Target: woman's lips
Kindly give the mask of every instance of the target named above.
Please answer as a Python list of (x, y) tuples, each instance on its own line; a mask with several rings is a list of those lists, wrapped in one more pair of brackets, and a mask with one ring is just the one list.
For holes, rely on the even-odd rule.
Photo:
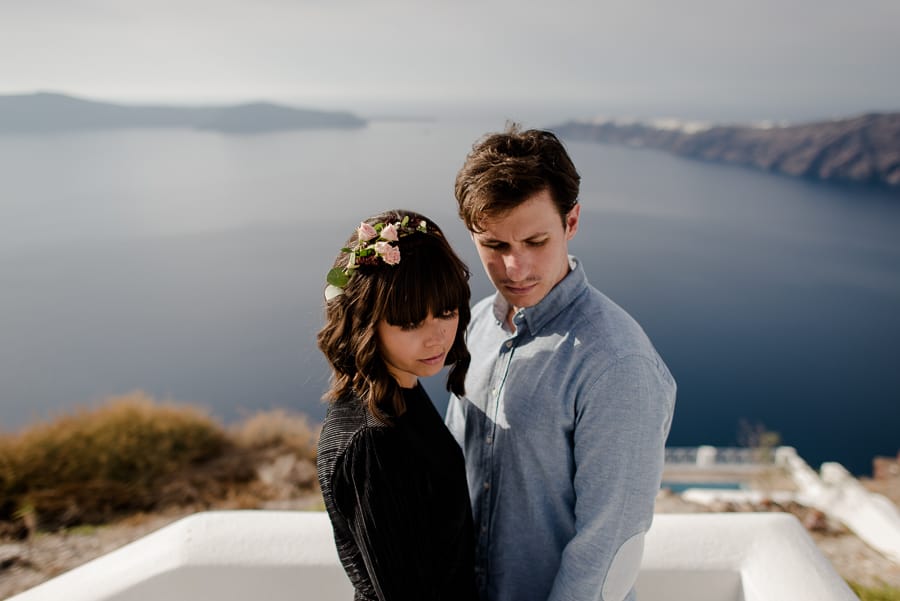
[(435, 356), (419, 360), (428, 365), (443, 364), (444, 356), (445, 358), (445, 353), (441, 353)]

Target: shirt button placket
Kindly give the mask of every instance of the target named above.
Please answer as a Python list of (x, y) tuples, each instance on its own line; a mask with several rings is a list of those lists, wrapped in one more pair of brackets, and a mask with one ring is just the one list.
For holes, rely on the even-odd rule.
[(490, 492), (494, 461), (493, 457), (494, 447), (493, 443), (496, 435), (497, 425), (496, 421), (499, 411), (500, 393), (507, 370), (513, 344), (512, 340), (507, 340), (500, 349), (498, 360), (495, 365), (495, 371), (493, 375), (493, 385), (490, 391), (489, 407), (490, 411), (486, 414), (493, 415), (493, 419), (486, 419), (484, 423), (487, 427), (483, 440), (485, 445), (483, 455), (485, 480), (483, 481), (482, 508), (478, 537), (479, 542), (478, 546), (484, 562), (483, 569), (478, 570), (478, 577), (481, 587), (486, 586), (487, 576), (487, 556), (489, 524), (491, 513), (491, 497)]

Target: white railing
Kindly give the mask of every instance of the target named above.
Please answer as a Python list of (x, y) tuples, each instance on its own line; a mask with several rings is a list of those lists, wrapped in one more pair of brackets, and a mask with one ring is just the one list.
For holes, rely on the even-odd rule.
[(697, 447), (667, 447), (665, 453), (665, 461), (668, 466), (676, 466), (720, 467), (725, 466), (759, 466), (774, 465), (776, 449), (739, 447), (717, 447), (704, 445)]
[[(259, 599), (269, 601), (347, 601), (353, 592), (338, 560), (328, 519), (323, 512), (234, 511), (197, 513), (8, 600), (11, 601), (192, 601), (201, 599), (215, 601), (243, 601)], [(645, 542), (645, 551), (636, 587), (640, 601), (686, 600), (703, 601), (856, 601), (856, 597), (827, 561), (795, 517), (785, 514), (762, 513), (758, 514), (658, 514)]]

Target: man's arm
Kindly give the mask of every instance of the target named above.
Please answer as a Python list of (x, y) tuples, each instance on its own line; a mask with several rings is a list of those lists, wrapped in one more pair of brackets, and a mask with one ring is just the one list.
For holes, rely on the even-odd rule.
[(560, 567), (548, 601), (621, 601), (627, 598), (636, 581), (643, 551), (644, 537), (651, 523), (664, 462), (665, 441), (670, 427), (675, 397), (675, 383), (665, 366), (657, 358), (629, 355), (619, 359), (601, 374), (582, 397), (576, 400), (576, 419), (573, 439), (575, 468), (574, 482), (576, 534), (563, 550)]

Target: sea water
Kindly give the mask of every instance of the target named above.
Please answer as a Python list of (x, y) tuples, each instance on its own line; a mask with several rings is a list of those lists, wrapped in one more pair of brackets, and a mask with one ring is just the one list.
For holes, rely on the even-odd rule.
[[(0, 137), (0, 429), (11, 430), (53, 414), (138, 389), (160, 398), (203, 405), (224, 421), (281, 406), (321, 419), (328, 372), (314, 342), (321, 323), (323, 276), (347, 235), (364, 216), (389, 208), (413, 208), (438, 222), (472, 269), (475, 299), (492, 291), (455, 209), (452, 180), (475, 138), (502, 123), (376, 121), (359, 130), (301, 131), (242, 137), (186, 130), (137, 130)], [(776, 432), (812, 464), (837, 460), (856, 473), (869, 472), (872, 455), (895, 455), (900, 447), (900, 193), (792, 179), (747, 169), (691, 161), (649, 150), (571, 142), (567, 144), (582, 176), (580, 229), (570, 248), (585, 264), (590, 281), (641, 322), (679, 382), (670, 446), (738, 444), (742, 422)], [(436, 377), (425, 383), (440, 411), (447, 405), (441, 382)]]

